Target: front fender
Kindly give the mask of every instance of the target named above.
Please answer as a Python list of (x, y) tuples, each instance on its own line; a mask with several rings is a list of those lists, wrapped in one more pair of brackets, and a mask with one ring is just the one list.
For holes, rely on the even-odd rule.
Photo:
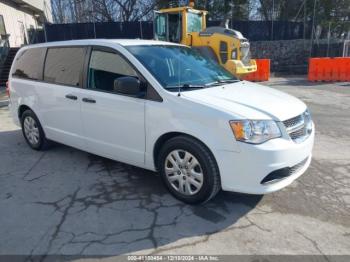
[[(145, 164), (147, 168), (155, 170), (153, 153), (157, 140), (164, 135), (170, 133), (178, 133), (191, 136), (197, 139), (207, 146), (212, 153), (216, 157), (218, 151), (224, 151), (239, 152), (239, 148), (233, 134), (228, 121), (223, 117), (217, 115), (207, 107), (186, 103), (178, 106), (178, 111), (169, 110), (167, 107), (160, 103), (156, 105), (147, 106), (146, 113), (146, 136), (146, 141)], [(163, 120), (167, 118), (167, 122)]]

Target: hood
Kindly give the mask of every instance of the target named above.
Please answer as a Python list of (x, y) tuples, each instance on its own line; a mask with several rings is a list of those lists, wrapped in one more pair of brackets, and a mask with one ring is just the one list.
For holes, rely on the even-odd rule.
[(213, 107), (231, 114), (237, 118), (246, 119), (272, 119), (278, 121), (283, 121), (296, 116), (300, 114), (306, 110), (306, 105), (300, 100), (292, 96), (269, 87), (245, 81), (241, 81), (239, 82), (225, 85), (190, 91), (183, 92), (181, 96), (190, 100)]

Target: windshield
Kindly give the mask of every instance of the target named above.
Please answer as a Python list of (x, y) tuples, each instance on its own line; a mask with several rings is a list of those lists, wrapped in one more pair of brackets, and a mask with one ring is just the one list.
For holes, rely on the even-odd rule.
[(199, 14), (188, 12), (187, 15), (187, 31), (188, 33), (195, 32), (200, 32), (202, 29), (202, 16), (203, 15)]
[(153, 45), (147, 46), (128, 46), (127, 48), (151, 73), (166, 89), (172, 89), (176, 86), (207, 86), (211, 84), (233, 80), (238, 80), (234, 76), (210, 58), (207, 58), (203, 56), (197, 51), (188, 47), (181, 46)]

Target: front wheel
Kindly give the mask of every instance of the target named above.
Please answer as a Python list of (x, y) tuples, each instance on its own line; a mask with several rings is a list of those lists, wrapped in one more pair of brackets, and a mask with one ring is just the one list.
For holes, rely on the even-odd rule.
[(220, 177), (218, 168), (215, 160), (212, 154), (207, 147), (195, 139), (185, 136), (180, 136), (171, 139), (165, 143), (160, 152), (158, 160), (158, 170), (160, 171), (162, 179), (171, 194), (181, 201), (191, 204), (203, 203), (214, 197), (220, 189)]

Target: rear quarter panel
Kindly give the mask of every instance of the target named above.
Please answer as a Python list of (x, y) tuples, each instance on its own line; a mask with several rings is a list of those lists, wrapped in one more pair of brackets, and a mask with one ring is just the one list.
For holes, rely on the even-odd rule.
[(20, 125), (19, 113), (19, 109), (21, 105), (25, 105), (32, 109), (38, 117), (39, 119), (41, 118), (39, 109), (37, 107), (38, 103), (37, 99), (36, 86), (37, 83), (35, 81), (27, 80), (16, 78), (11, 77), (9, 81), (10, 91), (11, 95), (10, 100), (10, 109), (12, 117), (14, 121), (17, 125)]

